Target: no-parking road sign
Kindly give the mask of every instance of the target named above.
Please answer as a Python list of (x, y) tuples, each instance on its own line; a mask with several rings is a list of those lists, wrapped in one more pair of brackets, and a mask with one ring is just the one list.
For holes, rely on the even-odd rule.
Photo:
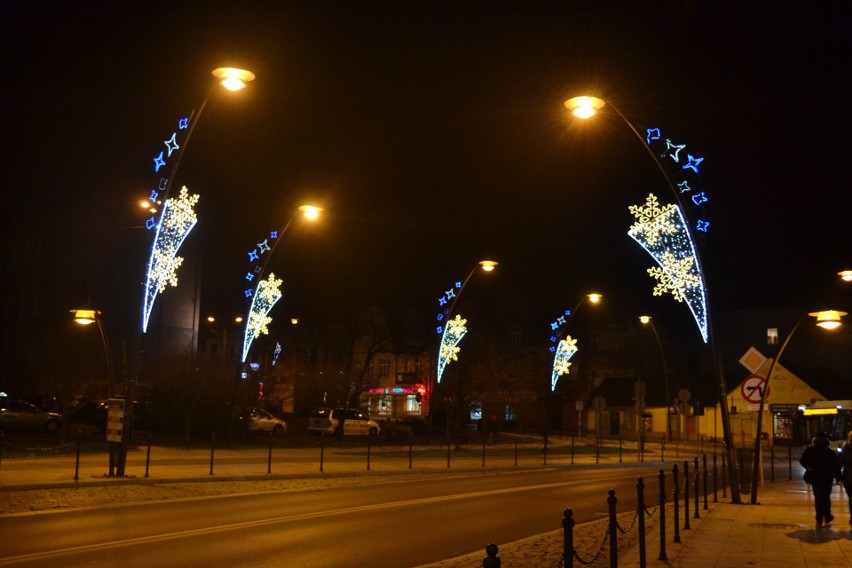
[(764, 378), (756, 375), (751, 375), (745, 379), (741, 385), (741, 392), (746, 402), (754, 404), (759, 404), (761, 400), (764, 396), (768, 397), (768, 387)]

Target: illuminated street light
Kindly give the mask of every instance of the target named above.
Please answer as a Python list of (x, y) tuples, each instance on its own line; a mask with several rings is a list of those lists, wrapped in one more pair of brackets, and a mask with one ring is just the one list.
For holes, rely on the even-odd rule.
[(436, 372), (436, 383), (440, 383), (444, 369), (452, 361), (457, 360), (457, 355), (460, 349), (458, 344), (467, 332), (465, 325), (466, 321), (457, 315), (455, 319), (451, 319), (453, 314), (453, 309), (466, 285), (478, 268), (486, 272), (492, 272), (498, 265), (497, 261), (483, 260), (471, 269), (464, 281), (458, 282), (439, 299), (439, 306), (446, 306), (439, 314), (437, 319), (440, 323), (437, 330), (441, 335), (441, 339), (438, 352)]
[(669, 408), (672, 400), (670, 396), (667, 368), (665, 357), (661, 342), (652, 317), (647, 315), (643, 315), (638, 318), (643, 325), (650, 325), (657, 343), (660, 355), (664, 379), (666, 402), (666, 436), (671, 441), (671, 434)]
[(758, 481), (761, 446), (762, 420), (765, 401), (773, 371), (794, 334), (804, 321), (809, 317), (815, 317), (817, 326), (829, 330), (837, 329), (842, 323), (840, 319), (848, 313), (835, 310), (825, 310), (803, 314), (790, 331), (781, 346), (777, 354), (771, 361), (763, 386), (763, 392), (760, 398), (756, 427), (752, 473), (752, 482), (750, 502), (753, 506), (758, 504)]
[[(300, 215), (312, 222), (318, 219), (324, 209), (314, 205), (307, 204), (299, 206), (297, 210), (281, 229), (272, 232), (270, 236), (274, 241), (270, 248), (267, 238), (248, 254), (252, 268), (247, 274), (247, 279), (251, 282), (257, 281), (256, 285), (245, 290), (246, 297), (251, 299), (248, 314), (246, 318), (240, 360), (240, 364), (245, 364), (254, 340), (260, 335), (268, 334), (268, 325), (273, 321), (269, 314), (282, 295), (280, 287), (283, 281), (272, 273), (264, 280), (266, 268), (278, 245), (292, 224)], [(236, 418), (236, 401), (242, 369), (238, 369), (235, 374), (231, 400), (231, 410), (227, 433), (227, 440), (229, 445), (233, 438), (233, 429)], [(298, 320), (291, 319), (291, 324), (296, 324)]]
[(115, 379), (112, 358), (108, 340), (103, 327), (101, 319), (101, 311), (89, 307), (84, 309), (73, 309), (68, 311), (74, 315), (74, 321), (80, 325), (87, 326), (96, 323), (100, 334), (106, 360), (109, 384), (109, 396), (113, 395), (115, 386), (114, 385)]
[(840, 276), (843, 281), (848, 282), (852, 282), (852, 270), (844, 270), (837, 273), (839, 277)]
[(189, 194), (184, 186), (178, 199), (171, 199), (170, 194), (182, 160), (194, 132), (211, 96), (220, 84), (231, 90), (244, 87), (246, 83), (254, 79), (254, 74), (248, 71), (229, 68), (217, 68), (212, 74), (221, 81), (211, 86), (197, 111), (193, 111), (189, 117), (178, 120), (177, 129), (163, 142), (164, 146), (157, 155), (153, 156), (154, 186), (149, 195), (152, 215), (145, 224), (148, 229), (155, 230), (145, 276), (146, 282), (139, 311), (140, 319), (133, 338), (133, 350), (135, 355), (127, 382), (125, 423), (118, 462), (117, 475), (123, 477), (125, 473), (127, 447), (132, 436), (135, 390), (140, 371), (142, 344), (142, 336), (146, 333), (148, 320), (158, 293), (164, 290), (167, 284), (177, 285), (176, 271), (182, 260), (176, 254), (189, 231), (194, 227), (196, 220), (194, 208), (199, 196)]
[(573, 310), (568, 310), (559, 316), (555, 321), (550, 324), (551, 330), (555, 333), (551, 334), (551, 343), (557, 343), (549, 348), (550, 352), (555, 353), (552, 369), (551, 380), (551, 392), (555, 392), (557, 383), (560, 376), (569, 373), (571, 357), (578, 351), (577, 340), (568, 335), (563, 338), (563, 332), (579, 308), (587, 301), (593, 304), (597, 304), (602, 300), (602, 295), (598, 293), (591, 293), (582, 297)]
[(279, 243), (292, 224), (300, 215), (310, 221), (316, 221), (324, 209), (320, 207), (306, 204), (298, 207), (297, 211), (280, 230), (274, 232), (274, 242), (270, 248), (265, 240), (266, 246), (258, 246), (249, 256), (251, 262), (263, 260), (254, 264), (254, 270), (250, 273), (252, 281), (256, 280), (257, 284), (254, 288), (246, 290), (246, 296), (252, 299), (247, 317), (242, 349), (241, 362), (245, 363), (252, 343), (257, 336), (268, 333), (267, 326), (272, 321), (268, 315), (272, 308), (282, 296), (280, 289), (281, 281), (272, 274), (265, 280), (263, 279), (268, 263)]
[(211, 72), (216, 78), (220, 79), (220, 84), (225, 88), (231, 91), (236, 91), (244, 89), (247, 85), (247, 83), (254, 80), (255, 76), (252, 72), (243, 69), (222, 67), (215, 69)]
[[(653, 203), (648, 203), (645, 209), (630, 210), (637, 216), (638, 221), (630, 231), (631, 236), (645, 248), (660, 265), (652, 275), (659, 281), (654, 293), (668, 291), (681, 301), (686, 299), (705, 342), (710, 344), (717, 378), (725, 448), (730, 478), (731, 502), (737, 504), (741, 503), (739, 473), (736, 465), (727, 398), (727, 388), (722, 365), (722, 356), (714, 334), (706, 291), (706, 282), (697, 248), (695, 248), (692, 227), (684, 219), (681, 191), (661, 162), (660, 157), (651, 147), (650, 142), (660, 137), (659, 129), (649, 129), (647, 137), (642, 135), (620, 110), (610, 102), (593, 96), (572, 97), (563, 103), (576, 118), (589, 119), (606, 106), (620, 117), (641, 143), (662, 175), (674, 198), (677, 207), (670, 211), (666, 209), (660, 211), (667, 214), (662, 227), (651, 223), (642, 223), (643, 216), (652, 213)], [(681, 167), (698, 170), (697, 165), (701, 160), (687, 154), (688, 162)], [(666, 243), (659, 244), (660, 227), (673, 246)], [(693, 201), (703, 196), (693, 196)], [(675, 156), (682, 148), (678, 146)]]

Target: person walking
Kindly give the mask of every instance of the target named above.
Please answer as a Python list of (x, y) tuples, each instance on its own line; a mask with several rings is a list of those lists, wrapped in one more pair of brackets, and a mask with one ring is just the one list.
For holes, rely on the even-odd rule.
[(813, 440), (811, 444), (805, 449), (799, 461), (806, 470), (806, 482), (810, 483), (813, 489), (817, 528), (821, 528), (824, 524), (828, 526), (834, 518), (831, 512), (831, 492), (835, 479), (840, 479), (841, 473), (841, 465), (840, 458), (830, 447), (830, 442), (826, 433), (820, 432)]
[(847, 440), (842, 447), (839, 454), (841, 465), (841, 475), (840, 480), (847, 494), (847, 501), (849, 505), (850, 519), (850, 525), (852, 525), (852, 430), (847, 435)]

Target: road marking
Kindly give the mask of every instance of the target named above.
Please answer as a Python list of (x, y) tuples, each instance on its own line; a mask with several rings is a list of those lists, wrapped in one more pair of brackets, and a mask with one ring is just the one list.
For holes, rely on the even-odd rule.
[[(430, 497), (351, 507), (324, 511), (283, 516), (253, 521), (248, 521), (188, 530), (165, 534), (125, 539), (108, 542), (70, 547), (49, 551), (7, 557), (0, 559), (0, 566), (23, 562), (29, 562), (80, 553), (144, 544), (148, 544), (208, 534), (240, 530), (249, 528), (330, 516), (403, 507), (412, 505), (459, 500), (481, 496), (489, 496), (554, 488), (585, 483), (583, 480), (576, 480), (527, 486), (471, 492), (434, 497)], [(617, 478), (633, 476), (625, 475)]]

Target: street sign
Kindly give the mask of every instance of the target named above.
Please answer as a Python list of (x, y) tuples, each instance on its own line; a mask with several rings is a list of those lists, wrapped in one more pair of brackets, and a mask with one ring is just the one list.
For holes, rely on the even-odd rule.
[(764, 396), (768, 397), (768, 387), (766, 387), (766, 382), (764, 378), (756, 375), (751, 375), (745, 379), (741, 385), (741, 392), (746, 402), (753, 404), (759, 404), (761, 400)]
[(758, 372), (767, 360), (767, 358), (761, 354), (758, 350), (753, 347), (750, 347), (739, 360), (740, 364), (742, 365), (753, 374)]

